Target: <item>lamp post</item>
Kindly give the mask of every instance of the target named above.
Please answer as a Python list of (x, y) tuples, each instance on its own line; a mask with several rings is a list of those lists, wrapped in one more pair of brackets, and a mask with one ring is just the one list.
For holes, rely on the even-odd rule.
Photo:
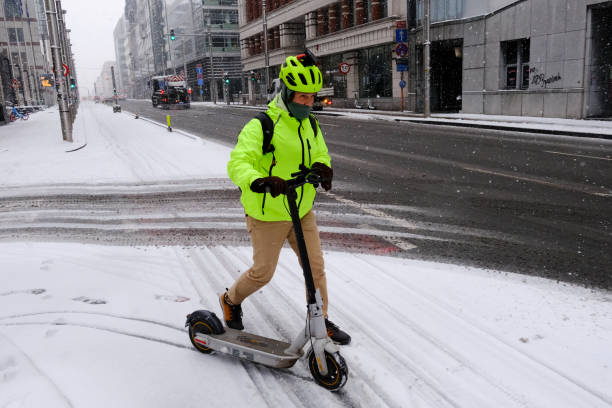
[(431, 114), (430, 87), (430, 44), (431, 46), (430, 37), (430, 0), (424, 0), (424, 79), (425, 83), (424, 98), (424, 116), (428, 118)]

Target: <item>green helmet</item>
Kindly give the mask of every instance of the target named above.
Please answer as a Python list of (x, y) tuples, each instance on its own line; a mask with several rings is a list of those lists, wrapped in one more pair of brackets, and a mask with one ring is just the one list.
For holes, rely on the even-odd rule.
[(307, 49), (305, 53), (294, 56), (288, 56), (281, 67), (279, 77), (290, 90), (298, 92), (309, 93), (317, 93), (322, 87), (322, 75), (319, 69), (315, 64), (314, 56)]

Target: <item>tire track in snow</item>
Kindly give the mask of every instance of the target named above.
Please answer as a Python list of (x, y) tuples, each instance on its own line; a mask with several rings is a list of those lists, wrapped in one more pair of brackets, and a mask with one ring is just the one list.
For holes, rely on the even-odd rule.
[(65, 321), (59, 322), (50, 321), (46, 322), (16, 322), (0, 323), (0, 326), (10, 327), (11, 326), (38, 326), (42, 325), (57, 326), (63, 326), (78, 327), (109, 332), (126, 336), (136, 338), (185, 349), (191, 349), (191, 347), (184, 344), (177, 343), (167, 340), (150, 336), (143, 335), (138, 333), (132, 333), (122, 330), (106, 327), (99, 325), (93, 325), (81, 323), (73, 323)]
[(19, 318), (24, 317), (58, 314), (71, 314), (92, 315), (96, 315), (128, 320), (147, 323), (157, 325), (179, 331), (184, 332), (184, 328), (171, 325), (167, 323), (147, 319), (102, 312), (91, 312), (71, 310), (66, 310), (64, 311), (51, 311), (27, 313), (5, 316), (1, 316), (0, 320), (6, 320)]
[[(389, 287), (400, 287), (404, 296), (408, 291), (412, 297), (416, 297), (428, 304), (428, 311), (438, 316), (431, 319), (448, 323), (455, 321), (460, 327), (453, 332), (472, 332), (470, 343), (475, 344), (482, 343), (476, 348), (484, 350), (493, 348), (494, 352), (490, 353), (498, 358), (505, 358), (504, 368), (515, 366), (524, 373), (514, 378), (526, 378), (528, 373), (542, 384), (551, 374), (560, 381), (556, 384), (546, 385), (555, 391), (565, 394), (569, 397), (574, 397), (573, 392), (567, 390), (568, 384), (588, 394), (601, 402), (612, 406), (612, 399), (561, 372), (553, 367), (530, 356), (497, 336), (456, 314), (437, 299), (427, 295), (387, 274), (383, 274), (392, 281)], [(458, 362), (522, 405), (531, 407), (532, 401), (525, 401), (528, 395), (523, 394), (519, 395), (516, 390), (507, 389), (512, 385), (503, 385), (488, 377), (482, 368), (475, 367), (462, 356), (460, 351), (455, 351), (453, 347), (440, 341), (435, 335), (431, 334), (424, 328), (420, 327), (419, 323), (400, 315), (398, 319), (417, 334)], [(353, 281), (369, 298), (373, 295), (366, 286)], [(378, 303), (383, 305), (391, 313), (398, 314), (382, 299), (376, 298)], [(376, 265), (361, 257), (354, 258), (366, 264), (373, 269), (377, 269)], [(347, 276), (342, 268), (337, 268), (339, 274)], [(540, 371), (542, 375), (530, 374), (535, 371)], [(482, 341), (483, 337), (493, 341)], [(507, 352), (511, 352), (509, 358)], [(591, 399), (591, 403), (597, 402)]]
[(12, 345), (15, 350), (21, 354), (35, 371), (51, 385), (51, 388), (55, 390), (61, 400), (65, 402), (66, 406), (70, 407), (74, 407), (74, 406), (66, 394), (55, 382), (50, 376), (43, 371), (23, 349), (16, 344), (6, 335), (0, 332), (0, 336), (2, 336), (5, 340), (7, 342)]

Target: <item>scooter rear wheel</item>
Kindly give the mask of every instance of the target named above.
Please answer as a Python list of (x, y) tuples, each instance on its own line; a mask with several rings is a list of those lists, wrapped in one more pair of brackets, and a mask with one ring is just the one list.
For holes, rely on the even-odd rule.
[(189, 325), (189, 335), (191, 342), (197, 350), (205, 354), (210, 354), (213, 350), (198, 342), (195, 337), (198, 333), (207, 334), (212, 334), (213, 332), (212, 328), (206, 323), (201, 321), (197, 321)]
[(334, 353), (332, 354), (326, 351), (325, 356), (328, 369), (328, 373), (324, 376), (320, 374), (314, 353), (311, 349), (308, 356), (308, 364), (312, 375), (316, 383), (330, 391), (337, 391), (345, 385), (348, 379), (348, 368), (342, 356), (338, 353)]

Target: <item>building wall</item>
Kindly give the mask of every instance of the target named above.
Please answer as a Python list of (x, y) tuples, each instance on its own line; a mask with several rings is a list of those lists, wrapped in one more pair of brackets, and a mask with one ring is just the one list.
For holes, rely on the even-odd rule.
[[(41, 87), (40, 75), (47, 72), (49, 64), (46, 56), (43, 52), (40, 30), (38, 7), (35, 0), (11, 1), (7, 0), (0, 3), (0, 80), (5, 102), (23, 104), (53, 104), (53, 90)], [(17, 78), (22, 86), (15, 90), (11, 86), (12, 78)], [(11, 15), (5, 16), (6, 9), (14, 11)]]
[[(483, 16), (433, 24), (431, 31), (432, 41), (463, 39), (462, 112), (474, 113), (572, 118), (584, 118), (596, 110), (588, 102), (591, 79), (589, 69), (593, 62), (589, 6), (596, 4), (607, 4), (612, 2), (581, 0), (527, 0), (511, 1), (489, 1), (490, 6), (503, 7)], [(516, 40), (525, 40), (529, 42), (528, 85), (525, 89), (507, 89), (507, 67), (504, 63), (504, 44)], [(422, 32), (418, 28), (410, 44), (416, 53), (413, 60), (417, 69), (411, 76), (411, 106), (418, 110), (422, 97), (422, 84), (418, 75), (420, 55), (416, 55), (422, 40)], [(592, 92), (591, 104), (603, 99)], [(466, 1), (466, 9), (475, 3)]]
[[(262, 26), (262, 14), (259, 9), (261, 3), (256, 0), (245, 0), (240, 2), (241, 24), (241, 53), (244, 71), (255, 71), (263, 77), (265, 73), (265, 61), (264, 48), (268, 46), (270, 79), (277, 77), (280, 65), (287, 56), (295, 55), (307, 48), (317, 56), (322, 64), (325, 86), (334, 86), (336, 94), (334, 100), (336, 106), (354, 106), (361, 99), (365, 105), (367, 98), (375, 106), (381, 108), (399, 107), (400, 90), (399, 86), (400, 74), (394, 71), (393, 53), (396, 23), (406, 21), (406, 2), (393, 0), (296, 0), (292, 1), (276, 0), (266, 1), (267, 32), (267, 44), (265, 44)], [(338, 72), (339, 62), (347, 62), (352, 66), (349, 74), (344, 76)]]

